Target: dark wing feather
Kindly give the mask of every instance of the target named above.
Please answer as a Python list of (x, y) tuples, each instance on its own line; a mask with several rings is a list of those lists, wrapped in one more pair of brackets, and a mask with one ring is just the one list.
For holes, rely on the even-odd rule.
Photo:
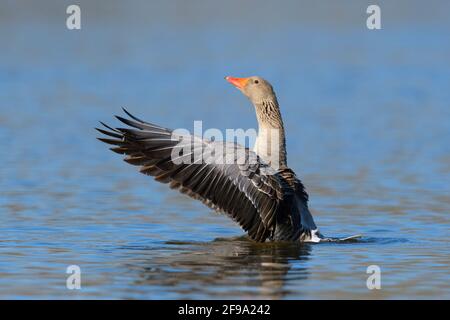
[[(201, 201), (208, 206), (218, 211), (225, 212), (238, 223), (255, 241), (263, 241), (275, 231), (276, 216), (281, 207), (285, 192), (278, 176), (272, 169), (261, 161), (255, 153), (239, 145), (230, 143), (206, 141), (194, 136), (187, 136), (177, 135), (171, 130), (138, 119), (124, 109), (125, 113), (132, 119), (126, 119), (117, 115), (117, 119), (132, 128), (114, 128), (104, 125), (109, 131), (102, 129), (97, 129), (100, 133), (105, 134), (109, 138), (98, 138), (103, 142), (116, 146), (110, 150), (126, 155), (124, 160), (130, 164), (139, 166), (142, 173), (153, 176), (158, 182), (169, 183), (170, 187)], [(232, 162), (223, 163), (223, 155), (232, 156)], [(178, 152), (176, 157), (171, 156), (173, 152)], [(191, 160), (190, 164), (180, 160)]]
[(290, 241), (307, 238), (311, 236), (312, 231), (318, 230), (308, 207), (308, 195), (305, 190), (303, 183), (299, 180), (291, 169), (287, 168), (283, 168), (278, 173), (281, 182), (291, 187), (286, 189), (291, 191), (285, 194), (285, 198), (290, 200), (284, 201), (283, 205), (288, 206), (287, 208), (283, 208), (277, 218), (276, 230), (273, 235), (273, 238), (279, 240), (286, 240)]

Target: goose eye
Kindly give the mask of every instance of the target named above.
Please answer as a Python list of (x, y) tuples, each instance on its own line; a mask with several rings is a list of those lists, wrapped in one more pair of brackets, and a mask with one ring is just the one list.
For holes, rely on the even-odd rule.
[(254, 84), (258, 84), (260, 82), (258, 80), (254, 80)]

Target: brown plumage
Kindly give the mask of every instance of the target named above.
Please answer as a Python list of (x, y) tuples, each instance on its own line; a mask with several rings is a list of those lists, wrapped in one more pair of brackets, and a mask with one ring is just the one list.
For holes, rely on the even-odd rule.
[[(226, 77), (228, 81), (233, 84), (247, 96), (255, 107), (259, 126), (258, 137), (253, 151), (234, 143), (210, 141), (194, 136), (181, 135), (171, 130), (140, 120), (124, 110), (130, 119), (116, 117), (129, 128), (112, 128), (102, 123), (108, 130), (96, 129), (107, 137), (98, 139), (114, 146), (111, 150), (126, 156), (124, 160), (133, 165), (139, 166), (142, 173), (152, 176), (159, 182), (168, 183), (170, 187), (201, 201), (212, 209), (226, 213), (242, 227), (253, 240), (261, 242), (266, 240), (307, 241), (319, 242), (321, 237), (307, 206), (308, 196), (301, 182), (287, 165), (284, 128), (277, 100), (271, 85), (265, 80), (259, 77), (241, 78)], [(231, 157), (226, 163), (222, 162), (224, 154)]]

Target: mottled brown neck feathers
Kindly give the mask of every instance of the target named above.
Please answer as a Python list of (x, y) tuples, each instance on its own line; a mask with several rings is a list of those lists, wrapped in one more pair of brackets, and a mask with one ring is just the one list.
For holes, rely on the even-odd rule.
[(284, 127), (279, 106), (276, 97), (271, 98), (273, 99), (263, 100), (259, 103), (255, 103), (256, 113), (259, 127), (258, 132), (258, 137), (255, 146), (255, 150), (259, 156), (261, 156), (265, 161), (275, 165), (274, 162), (273, 156), (278, 157), (275, 160), (280, 168), (287, 167), (287, 159)]

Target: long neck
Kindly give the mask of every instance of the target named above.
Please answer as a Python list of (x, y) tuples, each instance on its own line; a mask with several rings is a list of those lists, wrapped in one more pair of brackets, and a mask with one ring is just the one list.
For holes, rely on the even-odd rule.
[(287, 166), (287, 159), (284, 126), (277, 100), (275, 97), (269, 100), (263, 100), (260, 102), (254, 104), (255, 106), (258, 123), (258, 137), (257, 137), (254, 150), (257, 154), (274, 168), (282, 168)]

